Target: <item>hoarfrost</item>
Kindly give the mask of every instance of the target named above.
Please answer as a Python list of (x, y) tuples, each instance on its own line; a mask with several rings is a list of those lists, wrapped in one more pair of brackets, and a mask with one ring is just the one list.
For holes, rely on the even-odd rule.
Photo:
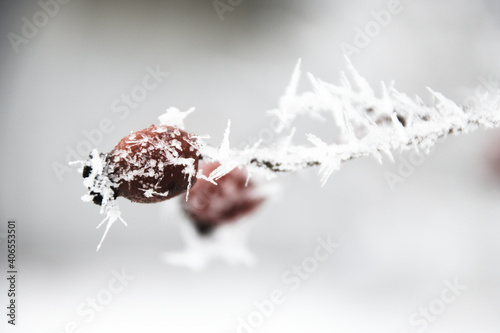
[(184, 129), (184, 119), (196, 109), (193, 107), (183, 112), (179, 110), (180, 109), (173, 107), (171, 107), (167, 109), (165, 113), (159, 116), (160, 124), (165, 125), (177, 127), (181, 129)]
[(421, 149), (426, 153), (441, 138), (450, 134), (468, 133), (481, 127), (488, 128), (500, 126), (500, 91), (486, 99), (482, 99), (480, 104), (473, 108), (466, 108), (458, 105), (441, 94), (428, 88), (434, 102), (430, 105), (425, 105), (419, 97), (413, 99), (395, 89), (392, 83), (388, 85), (381, 83), (382, 92), (379, 98), (368, 83), (355, 69), (347, 57), (347, 73), (341, 72), (341, 83), (337, 85), (320, 80), (308, 72), (307, 76), (313, 89), (299, 94), (297, 89), (301, 74), (300, 59), (294, 70), (289, 84), (279, 102), (279, 108), (269, 111), (269, 114), (277, 116), (281, 122), (277, 132), (283, 132), (292, 125), (298, 115), (306, 115), (323, 120), (329, 113), (333, 118), (340, 136), (339, 142), (327, 143), (312, 134), (305, 134), (311, 145), (306, 147), (292, 144), (293, 128), (288, 140), (284, 140), (285, 144), (280, 144), (267, 148), (252, 147), (239, 150), (229, 148), (228, 139), (229, 132), (227, 128), (222, 145), (217, 149), (203, 147), (199, 148), (204, 156), (221, 162), (221, 166), (209, 176), (215, 180), (237, 167), (246, 166), (249, 172), (265, 171), (270, 179), (278, 172), (290, 172), (313, 166), (319, 166), (320, 184), (325, 185), (330, 176), (349, 160), (365, 156), (372, 156), (381, 163), (384, 155), (393, 160), (392, 152), (413, 149)]

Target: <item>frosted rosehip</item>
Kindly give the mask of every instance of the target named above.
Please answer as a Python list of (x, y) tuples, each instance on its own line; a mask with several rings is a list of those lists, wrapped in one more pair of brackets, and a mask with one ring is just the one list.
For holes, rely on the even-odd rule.
[(105, 205), (120, 196), (124, 197), (134, 202), (145, 203), (154, 203), (166, 200), (184, 192), (195, 183), (199, 157), (195, 139), (189, 134), (179, 128), (165, 125), (153, 126), (132, 133), (123, 138), (110, 153), (98, 155), (94, 150), (90, 155), (90, 159), (83, 163), (82, 175), (85, 179), (84, 183), (89, 189), (87, 200), (91, 200), (98, 205)]
[[(251, 213), (264, 201), (264, 197), (255, 193), (256, 185), (251, 181), (247, 181), (247, 173), (241, 169), (235, 169), (224, 176), (217, 180), (217, 185), (203, 179), (201, 179), (190, 189), (188, 199), (182, 202), (182, 209), (193, 223), (199, 233), (205, 235), (210, 233), (216, 227), (222, 224), (233, 222), (246, 215)], [(202, 166), (203, 174), (208, 177), (211, 172), (221, 165), (215, 162), (213, 163), (207, 163)]]
[(192, 136), (179, 128), (164, 125), (152, 126), (132, 133), (123, 138), (110, 153), (108, 169), (109, 178), (117, 185), (117, 194), (134, 202), (145, 203), (154, 203), (166, 200), (184, 192), (195, 183), (199, 156)]

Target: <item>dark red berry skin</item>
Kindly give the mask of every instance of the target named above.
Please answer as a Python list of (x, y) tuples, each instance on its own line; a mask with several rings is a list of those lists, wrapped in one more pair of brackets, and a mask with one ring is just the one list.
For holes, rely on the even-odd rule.
[(196, 181), (196, 173), (198, 169), (198, 150), (192, 145), (196, 142), (189, 134), (179, 128), (164, 125), (152, 126), (129, 134), (120, 141), (111, 152), (107, 171), (110, 178), (117, 187), (117, 194), (134, 202), (143, 203), (154, 203), (166, 200), (185, 192), (189, 185), (194, 185)]
[[(239, 169), (235, 169), (216, 181), (218, 185), (215, 185), (205, 180), (201, 179), (190, 189), (189, 193), (188, 200), (182, 202), (182, 209), (193, 223), (200, 234), (205, 235), (211, 233), (215, 227), (222, 224), (236, 221), (242, 217), (251, 213), (262, 204), (264, 198), (255, 194), (255, 184), (250, 180), (246, 187), (247, 177), (247, 173), (243, 170)], [(203, 174), (207, 176), (221, 164), (214, 162), (212, 163), (207, 163), (202, 166)]]

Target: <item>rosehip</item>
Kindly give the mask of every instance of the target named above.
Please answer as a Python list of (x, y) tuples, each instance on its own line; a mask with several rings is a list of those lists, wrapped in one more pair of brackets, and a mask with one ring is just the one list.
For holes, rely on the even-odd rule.
[[(183, 210), (193, 223), (198, 232), (203, 235), (211, 233), (214, 228), (222, 224), (233, 222), (246, 215), (252, 212), (264, 201), (264, 197), (260, 196), (255, 193), (255, 184), (251, 181), (247, 181), (247, 173), (243, 170), (239, 169), (235, 169), (224, 176), (217, 180), (217, 185), (214, 184), (204, 179), (200, 179), (190, 190), (188, 199), (183, 201), (182, 206)], [(213, 170), (220, 166), (220, 163), (206, 163), (202, 168), (204, 175), (208, 177)]]
[[(124, 197), (134, 202), (145, 203), (154, 203), (166, 200), (184, 192), (195, 183), (199, 157), (195, 141), (192, 136), (179, 128), (165, 125), (152, 126), (132, 133), (123, 138), (108, 155), (101, 155), (98, 161), (91, 153), (91, 159), (84, 164), (82, 176), (85, 178), (89, 177), (93, 184), (88, 184), (90, 197), (94, 203), (101, 205), (119, 196)], [(96, 164), (102, 167), (95, 173)], [(102, 185), (103, 181), (106, 185)]]
[(163, 201), (178, 195), (185, 191), (196, 182), (196, 175), (198, 168), (198, 153), (189, 134), (176, 127), (151, 125), (147, 128), (130, 134), (121, 140), (110, 154), (109, 172), (114, 183), (118, 184), (117, 194), (134, 202), (147, 203), (153, 203)]

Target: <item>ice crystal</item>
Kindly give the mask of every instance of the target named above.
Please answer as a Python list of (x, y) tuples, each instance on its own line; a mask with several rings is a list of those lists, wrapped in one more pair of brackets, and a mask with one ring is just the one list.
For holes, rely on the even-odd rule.
[(491, 128), (500, 126), (500, 92), (483, 100), (475, 108), (467, 108), (458, 105), (441, 94), (428, 88), (434, 102), (430, 105), (425, 105), (419, 97), (413, 99), (395, 89), (393, 85), (381, 84), (382, 91), (381, 96), (377, 96), (366, 80), (357, 72), (351, 62), (347, 59), (348, 74), (341, 72), (341, 83), (337, 85), (323, 81), (308, 73), (308, 78), (313, 89), (299, 94), (297, 88), (301, 76), (300, 59), (296, 66), (289, 84), (279, 103), (279, 108), (269, 111), (271, 115), (276, 115), (281, 121), (278, 131), (283, 132), (290, 128), (297, 116), (303, 114), (322, 119), (329, 113), (333, 118), (340, 137), (338, 142), (327, 143), (313, 134), (306, 134), (311, 146), (291, 145), (292, 128), (289, 139), (283, 144), (268, 148), (248, 147), (242, 150), (230, 149), (226, 132), (223, 143), (219, 149), (201, 147), (202, 154), (214, 160), (220, 161), (222, 165), (209, 176), (218, 179), (236, 167), (246, 166), (250, 172), (265, 170), (270, 178), (277, 172), (290, 172), (313, 166), (318, 166), (322, 186), (326, 183), (332, 173), (338, 170), (344, 162), (364, 156), (372, 156), (381, 162), (384, 154), (393, 160), (392, 152), (410, 149), (420, 149), (427, 153), (439, 138), (452, 134), (466, 133), (481, 128)]
[(165, 125), (177, 127), (181, 129), (184, 129), (184, 119), (196, 109), (193, 107), (188, 110), (183, 112), (178, 109), (174, 107), (171, 107), (167, 109), (165, 113), (160, 116), (159, 115), (160, 124)]

